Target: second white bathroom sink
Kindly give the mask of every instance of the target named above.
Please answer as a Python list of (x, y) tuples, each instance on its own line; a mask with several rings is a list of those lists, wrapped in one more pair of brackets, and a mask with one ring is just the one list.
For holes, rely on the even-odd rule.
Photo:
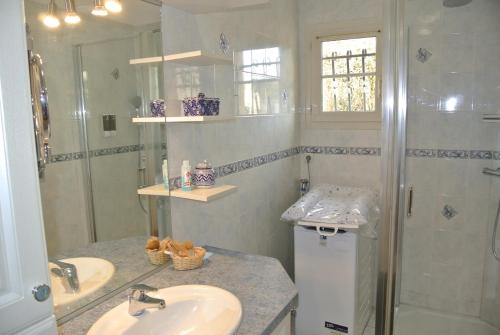
[(148, 292), (149, 296), (165, 300), (165, 309), (147, 309), (140, 317), (128, 315), (128, 302), (122, 303), (105, 314), (92, 326), (87, 335), (117, 334), (138, 335), (148, 334), (163, 335), (229, 335), (234, 334), (240, 323), (242, 316), (242, 308), (239, 299), (231, 293), (223, 289), (211, 286), (193, 285), (184, 285), (165, 288), (155, 292)]
[[(63, 279), (57, 276), (51, 272), (51, 286), (53, 294), (54, 307), (56, 307), (70, 303), (82, 298), (94, 292), (108, 282), (112, 277), (115, 271), (114, 265), (110, 262), (104, 259), (91, 257), (79, 257), (75, 258), (70, 258), (61, 260), (62, 262), (71, 264), (75, 266), (77, 270), (79, 285), (80, 286), (79, 291), (75, 293), (67, 292), (63, 283)], [(56, 264), (49, 262), (49, 269), (58, 268)]]

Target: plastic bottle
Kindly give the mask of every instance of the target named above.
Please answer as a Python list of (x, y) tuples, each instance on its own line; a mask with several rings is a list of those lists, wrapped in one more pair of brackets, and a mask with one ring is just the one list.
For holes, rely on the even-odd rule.
[(184, 160), (181, 167), (181, 187), (182, 191), (192, 191), (192, 180), (191, 169), (190, 164), (188, 160)]
[(162, 171), (164, 187), (167, 190), (169, 190), (169, 184), (168, 167), (168, 163), (166, 159), (164, 161), (163, 159)]

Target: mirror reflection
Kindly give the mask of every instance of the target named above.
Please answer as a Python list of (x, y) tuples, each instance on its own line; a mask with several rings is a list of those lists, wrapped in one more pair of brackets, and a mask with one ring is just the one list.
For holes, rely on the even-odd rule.
[(150, 263), (143, 248), (149, 235), (165, 235), (169, 233), (168, 201), (138, 196), (137, 189), (145, 185), (154, 184), (162, 172), (155, 169), (166, 156), (165, 129), (132, 124), (132, 117), (142, 115), (148, 110), (150, 102), (161, 97), (163, 90), (161, 63), (144, 66), (130, 64), (131, 59), (161, 55), (160, 5), (149, 2), (108, 0), (26, 0), (27, 35), (35, 121), (41, 191), (52, 289), (56, 315), (59, 320), (100, 297), (157, 268)]

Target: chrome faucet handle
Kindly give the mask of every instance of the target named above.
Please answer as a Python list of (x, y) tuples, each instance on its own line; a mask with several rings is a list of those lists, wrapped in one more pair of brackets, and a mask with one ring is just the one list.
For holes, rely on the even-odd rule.
[(134, 291), (139, 291), (142, 293), (149, 292), (153, 292), (158, 291), (158, 288), (156, 288), (149, 286), (145, 284), (135, 284), (130, 287), (132, 293)]
[(144, 284), (137, 284), (130, 287), (130, 292), (128, 296), (129, 306), (129, 314), (133, 316), (138, 316), (144, 313), (145, 309), (152, 308), (156, 308), (161, 309), (165, 308), (165, 300), (151, 297), (144, 292), (151, 292), (158, 291), (158, 289)]
[(53, 263), (62, 269), (67, 269), (67, 268), (71, 269), (76, 268), (75, 265), (58, 260), (51, 260), (52, 264)]
[(51, 260), (52, 263), (60, 268), (51, 268), (51, 272), (57, 276), (62, 279), (63, 286), (68, 293), (74, 293), (79, 292), (80, 287), (79, 284), (78, 274), (76, 266), (73, 264), (57, 260)]

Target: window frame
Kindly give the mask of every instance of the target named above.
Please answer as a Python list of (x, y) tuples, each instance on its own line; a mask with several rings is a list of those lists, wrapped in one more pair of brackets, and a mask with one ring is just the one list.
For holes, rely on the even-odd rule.
[[(372, 28), (363, 31), (348, 33), (345, 30), (341, 32), (333, 32), (325, 34), (320, 34), (316, 33), (311, 36), (311, 80), (310, 91), (311, 102), (309, 120), (312, 124), (329, 122), (329, 126), (340, 128), (357, 129), (376, 129), (380, 128), (381, 120), (381, 41), (380, 29)], [(349, 39), (363, 38), (366, 37), (376, 37), (376, 107), (375, 112), (323, 112), (322, 103), (322, 42)]]

